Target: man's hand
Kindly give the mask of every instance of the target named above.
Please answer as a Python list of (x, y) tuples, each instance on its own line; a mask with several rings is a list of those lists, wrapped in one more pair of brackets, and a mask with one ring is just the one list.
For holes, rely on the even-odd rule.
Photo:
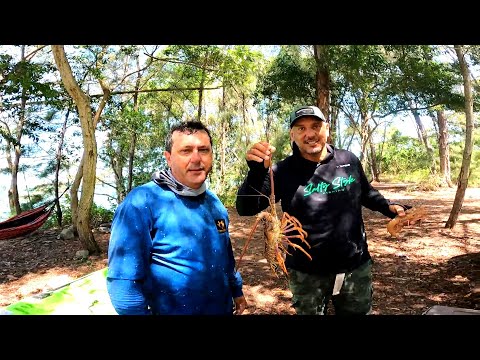
[[(427, 216), (426, 209), (422, 206), (415, 208), (411, 208), (403, 212), (403, 216), (400, 216), (400, 213), (398, 213), (398, 216), (388, 222), (387, 226), (387, 230), (391, 235), (396, 237), (403, 227), (413, 225), (418, 221), (421, 221)], [(392, 206), (399, 206), (397, 205), (389, 205)]]
[(401, 217), (405, 216), (405, 210), (402, 206), (398, 205), (389, 205), (389, 210), (394, 213)]
[(263, 162), (266, 169), (270, 166), (271, 159), (274, 152), (275, 152), (276, 148), (269, 144), (268, 142), (263, 141), (254, 144), (246, 153), (246, 160), (249, 161)]
[(241, 297), (234, 298), (235, 308), (234, 315), (241, 315), (244, 311), (246, 308), (247, 304), (246, 300), (244, 296), (239, 296)]

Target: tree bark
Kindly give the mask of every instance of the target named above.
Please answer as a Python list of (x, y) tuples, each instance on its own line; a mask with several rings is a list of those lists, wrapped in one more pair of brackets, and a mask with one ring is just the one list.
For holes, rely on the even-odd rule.
[(473, 146), (473, 130), (474, 126), (473, 119), (473, 107), (472, 84), (470, 78), (470, 73), (468, 65), (465, 58), (465, 53), (462, 45), (456, 45), (454, 46), (459, 63), (464, 85), (465, 107), (466, 122), (465, 135), (465, 145), (463, 155), (462, 164), (458, 180), (457, 189), (454, 201), (450, 215), (445, 225), (446, 228), (452, 229), (455, 225), (462, 207), (466, 189), (468, 185), (470, 165)]
[(328, 51), (325, 45), (313, 45), (315, 61), (316, 61), (316, 92), (317, 102), (316, 104), (323, 113), (327, 120), (330, 120), (330, 130), (327, 142), (332, 143), (335, 139), (336, 127), (334, 121), (336, 122), (336, 118), (332, 119), (329, 119), (330, 115), (330, 77), (327, 59)]
[(414, 107), (413, 104), (410, 104), (410, 108), (416, 122), (419, 139), (424, 145), (426, 149), (430, 162), (430, 173), (434, 175), (436, 171), (435, 166), (435, 161), (433, 153), (433, 149), (430, 144), (428, 138), (425, 128), (421, 119), (417, 111)]
[(370, 162), (372, 175), (372, 179), (377, 182), (380, 182), (379, 176), (380, 172), (376, 159), (376, 154), (375, 145), (373, 141), (371, 135), (369, 140), (370, 150)]
[(440, 172), (443, 182), (449, 187), (453, 187), (453, 184), (451, 180), (451, 174), (449, 154), (448, 135), (448, 126), (446, 117), (443, 110), (438, 110), (436, 119), (438, 126), (439, 133), (438, 136), (439, 152)]
[(222, 89), (222, 98), (220, 104), (219, 111), (221, 124), (220, 125), (220, 183), (221, 189), (224, 189), (225, 180), (226, 154), (226, 146), (227, 138), (226, 140), (227, 124), (226, 103), (225, 86)]
[(63, 146), (70, 110), (67, 110), (64, 121), (62, 126), (62, 130), (59, 136), (59, 140), (56, 151), (56, 156), (55, 175), (54, 184), (55, 198), (59, 200), (56, 202), (56, 209), (57, 223), (60, 228), (62, 225), (62, 221), (63, 217), (59, 199), (60, 194), (59, 193), (59, 176), (61, 165), (62, 152)]
[(201, 78), (198, 92), (199, 96), (198, 103), (198, 111), (197, 113), (198, 121), (201, 121), (201, 118), (203, 110), (203, 100), (204, 88), (206, 76), (206, 69), (208, 64), (209, 58), (209, 54), (208, 51), (205, 57), (204, 62), (202, 67)]
[[(137, 127), (135, 126), (131, 130), (131, 134), (130, 145), (128, 155), (128, 182), (127, 189), (126, 193), (122, 194), (122, 198), (118, 200), (122, 202), (127, 193), (131, 191), (133, 187), (133, 170), (135, 153), (136, 149), (137, 137)], [(137, 71), (137, 77), (135, 85), (135, 89), (136, 91), (133, 98), (134, 110), (137, 113), (139, 108), (138, 103), (138, 90), (140, 89), (141, 75), (140, 69), (139, 56), (138, 55), (136, 59)], [(119, 169), (120, 173), (123, 170)], [(123, 174), (122, 177), (123, 180)]]
[(125, 180), (123, 176), (124, 158), (123, 150), (121, 145), (117, 145), (116, 149), (113, 146), (113, 139), (116, 135), (116, 130), (112, 129), (109, 135), (108, 140), (108, 147), (112, 148), (112, 153), (109, 157), (111, 167), (114, 174), (115, 182), (116, 198), (117, 204), (120, 204), (124, 199), (126, 195)]
[(97, 148), (95, 134), (94, 118), (92, 116), (90, 101), (89, 97), (83, 92), (73, 76), (71, 68), (65, 54), (63, 45), (52, 45), (52, 50), (56, 65), (60, 73), (62, 80), (67, 91), (74, 101), (78, 110), (81, 126), (84, 149), (81, 166), (82, 190), (80, 200), (78, 204), (76, 225), (80, 241), (90, 254), (100, 254), (101, 250), (96, 241), (90, 228), (91, 210), (93, 202), (96, 174)]
[[(11, 157), (9, 162), (11, 175), (11, 181), (10, 188), (8, 192), (11, 213), (15, 212), (18, 216), (22, 211), (19, 198), (18, 185), (18, 174), (20, 159), (22, 153), (21, 146), (22, 131), (24, 127), (25, 123), (26, 93), (25, 89), (22, 87), (21, 93), (22, 92), (20, 105), (19, 118), (15, 133), (15, 143), (10, 143), (8, 147), (13, 150), (14, 154), (13, 161)], [(25, 46), (21, 46), (21, 62), (26, 61), (25, 54)]]

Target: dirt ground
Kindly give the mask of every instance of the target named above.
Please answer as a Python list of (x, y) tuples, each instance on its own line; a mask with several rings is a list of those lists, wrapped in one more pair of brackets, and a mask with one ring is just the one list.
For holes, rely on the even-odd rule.
[[(480, 188), (467, 189), (461, 213), (453, 230), (445, 229), (444, 225), (449, 216), (457, 188), (426, 192), (411, 190), (401, 185), (374, 184), (386, 198), (414, 206), (425, 205), (429, 216), (420, 224), (403, 228), (398, 238), (391, 237), (386, 230), (386, 225), (389, 220), (382, 215), (365, 209), (364, 216), (369, 246), (373, 259), (374, 292), (373, 315), (420, 315), (434, 305), (440, 305), (480, 310)], [(103, 268), (107, 265), (106, 252), (108, 245), (109, 234), (95, 230), (94, 235), (103, 251), (102, 256), (91, 256), (84, 260), (75, 258), (75, 253), (82, 248), (78, 239), (64, 240), (58, 238), (59, 230), (40, 230), (26, 237), (0, 241), (0, 307), (4, 307), (21, 299), (59, 286), (93, 271)], [(244, 258), (241, 271), (244, 281), (244, 291), (249, 305), (244, 314), (295, 314), (290, 304), (291, 296), (285, 278), (278, 278), (272, 274), (262, 254), (263, 248), (262, 232), (259, 227)], [(230, 232), (237, 260), (256, 217), (239, 217), (234, 208), (230, 210)]]

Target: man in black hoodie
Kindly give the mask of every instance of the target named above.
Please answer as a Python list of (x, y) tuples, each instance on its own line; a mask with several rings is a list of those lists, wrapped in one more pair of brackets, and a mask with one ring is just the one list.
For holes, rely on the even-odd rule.
[[(329, 124), (320, 109), (314, 106), (300, 106), (290, 114), (290, 139), (292, 143), (293, 154), (273, 165), (275, 200), (281, 202), (282, 210), (298, 219), (308, 234), (307, 241), (311, 246), (310, 250), (299, 241), (294, 241), (311, 255), (311, 261), (305, 254), (290, 247), (285, 262), (289, 275), (289, 286), (293, 296), (292, 301), (297, 314), (323, 315), (327, 313), (327, 306), (331, 298), (336, 315), (370, 314), (372, 304), (372, 261), (368, 248), (362, 214), (362, 206), (381, 213), (390, 218), (405, 216), (406, 207), (392, 203), (371, 186), (357, 157), (350, 151), (338, 149), (327, 143)], [(246, 158), (249, 169), (247, 176), (237, 193), (236, 208), (241, 216), (255, 215), (269, 206), (268, 199), (263, 196), (252, 196), (261, 194), (270, 195), (270, 182), (268, 170), (275, 148), (267, 142), (262, 141), (255, 144), (247, 151)]]

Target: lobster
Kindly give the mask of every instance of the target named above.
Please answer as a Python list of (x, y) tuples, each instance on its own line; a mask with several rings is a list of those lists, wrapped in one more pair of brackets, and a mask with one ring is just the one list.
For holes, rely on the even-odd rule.
[[(278, 272), (281, 271), (288, 277), (288, 272), (285, 266), (285, 258), (287, 254), (292, 255), (287, 251), (288, 246), (301, 251), (312, 261), (311, 255), (301, 246), (291, 241), (292, 238), (297, 238), (309, 248), (311, 248), (310, 244), (306, 241), (307, 233), (302, 227), (302, 225), (298, 219), (284, 211), (281, 220), (277, 215), (275, 203), (274, 186), (272, 166), (270, 162), (269, 168), (269, 172), (271, 187), (271, 192), (269, 197), (269, 211), (263, 211), (259, 213), (246, 241), (241, 254), (237, 263), (237, 270), (240, 268), (242, 259), (252, 239), (254, 233), (261, 220), (264, 227), (265, 248), (264, 246), (264, 256), (273, 273), (278, 277)], [(287, 235), (290, 233), (296, 231), (295, 234)]]
[(397, 237), (400, 232), (404, 227), (415, 223), (415, 222), (423, 220), (426, 216), (426, 210), (423, 206), (416, 208), (412, 208), (405, 211), (405, 216), (397, 216), (393, 219), (388, 222), (387, 226), (387, 230), (392, 236)]

